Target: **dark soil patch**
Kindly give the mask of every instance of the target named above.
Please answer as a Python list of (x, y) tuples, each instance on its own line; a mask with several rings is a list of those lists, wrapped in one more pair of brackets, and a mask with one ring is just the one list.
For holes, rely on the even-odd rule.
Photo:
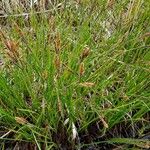
[[(99, 129), (99, 127), (102, 125), (97, 123), (96, 121), (95, 123), (93, 123), (88, 127), (86, 131), (81, 131), (79, 134), (79, 142), (78, 140), (71, 143), (72, 142), (68, 141), (67, 129), (62, 126), (64, 125), (59, 124), (59, 128), (57, 132), (53, 133), (53, 140), (58, 146), (60, 150), (73, 150), (77, 149), (86, 150), (108, 150), (125, 149), (133, 148), (133, 146), (131, 145), (127, 145), (111, 144), (104, 142), (112, 138), (130, 138), (141, 139), (150, 140), (150, 132), (147, 130), (144, 131), (144, 136), (142, 136), (140, 137), (138, 132), (142, 127), (142, 123), (137, 122), (137, 123), (131, 126), (131, 124), (123, 122), (115, 126), (103, 135)], [(7, 140), (3, 141), (1, 139), (1, 144), (2, 142), (0, 149), (2, 149), (2, 145), (3, 146), (5, 150), (38, 150), (38, 148), (36, 144), (35, 143), (27, 142), (11, 141)], [(46, 150), (45, 146), (44, 144), (40, 144), (42, 145), (42, 150)], [(11, 138), (10, 136), (14, 137), (12, 136), (14, 135), (9, 135), (9, 138)], [(79, 146), (76, 148), (75, 144)], [(80, 141), (80, 145), (79, 143)]]

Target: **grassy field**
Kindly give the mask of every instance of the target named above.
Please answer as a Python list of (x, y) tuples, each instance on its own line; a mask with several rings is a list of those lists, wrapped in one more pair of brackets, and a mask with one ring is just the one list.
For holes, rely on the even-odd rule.
[(9, 149), (16, 150), (20, 149), (39, 150), (48, 150), (52, 149), (69, 150), (117, 150), (137, 150), (150, 148), (150, 105), (150, 0), (124, 0), (120, 1), (110, 0), (66, 0), (59, 2), (49, 3), (25, 10), (21, 7), (12, 11), (11, 14), (6, 12), (0, 16), (0, 119), (0, 149), (4, 150)]

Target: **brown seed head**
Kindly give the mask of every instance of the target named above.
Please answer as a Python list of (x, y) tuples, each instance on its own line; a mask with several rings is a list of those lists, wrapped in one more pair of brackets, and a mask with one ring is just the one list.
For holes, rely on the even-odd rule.
[(82, 76), (83, 76), (83, 75), (85, 71), (84, 67), (84, 63), (82, 62), (79, 67), (79, 75)]
[(17, 61), (18, 57), (19, 59), (19, 55), (18, 48), (19, 50), (18, 43), (17, 42), (9, 40), (5, 40), (4, 43), (8, 50), (7, 55), (8, 53), (8, 55), (13, 61)]
[(82, 60), (87, 57), (90, 53), (90, 49), (87, 47), (85, 47), (82, 53), (80, 59), (81, 57), (81, 61)]
[(12, 52), (15, 53), (16, 52), (18, 47), (18, 43), (14, 41), (9, 40), (5, 40), (4, 42), (6, 47)]
[(59, 54), (60, 52), (61, 46), (61, 42), (60, 35), (61, 34), (57, 33), (55, 39), (54, 44), (55, 42), (55, 50), (56, 54)]
[(92, 87), (96, 84), (92, 82), (83, 82), (85, 83), (81, 83), (78, 85), (85, 87)]
[(16, 122), (23, 125), (28, 123), (28, 122), (25, 118), (21, 117), (15, 117)]
[(60, 57), (57, 55), (56, 54), (54, 62), (55, 66), (58, 71), (60, 70), (61, 64)]

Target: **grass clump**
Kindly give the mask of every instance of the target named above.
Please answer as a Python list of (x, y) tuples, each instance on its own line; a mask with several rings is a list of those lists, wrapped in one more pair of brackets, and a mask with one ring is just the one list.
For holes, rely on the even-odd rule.
[[(121, 144), (129, 144), (137, 147), (141, 144), (134, 144), (134, 142), (142, 141), (146, 139), (146, 148), (149, 148), (150, 144), (147, 140), (149, 136), (150, 86), (150, 50), (150, 17), (149, 12), (150, 6), (150, 1), (139, 0), (135, 1), (122, 0), (121, 2), (111, 1), (74, 1), (72, 0), (63, 2), (58, 5), (50, 4), (51, 11), (43, 13), (37, 13), (33, 10), (28, 16), (22, 15), (17, 16), (13, 15), (7, 16), (1, 26), (0, 55), (0, 134), (1, 149), (5, 149), (11, 145), (13, 147), (19, 147), (23, 144), (27, 149), (31, 148), (44, 149), (87, 149), (92, 146), (92, 149), (111, 149), (119, 146), (113, 144), (118, 142), (122, 148), (130, 148)], [(134, 138), (133, 141), (127, 138)]]

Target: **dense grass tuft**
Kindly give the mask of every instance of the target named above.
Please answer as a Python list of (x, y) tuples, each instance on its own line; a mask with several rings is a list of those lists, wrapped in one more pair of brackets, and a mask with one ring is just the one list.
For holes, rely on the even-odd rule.
[[(0, 30), (0, 144), (0, 149), (5, 149), (9, 147), (22, 147), (22, 143), (26, 149), (43, 149), (86, 149), (90, 148), (107, 149), (120, 148), (124, 149), (135, 148), (149, 148), (150, 144), (148, 140), (150, 137), (150, 115), (150, 40), (150, 0), (123, 0), (119, 2), (111, 0), (95, 1), (82, 0), (76, 1), (72, 0), (66, 1), (59, 3), (48, 3), (46, 7), (42, 5), (25, 10), (21, 7), (9, 15), (0, 16), (1, 29)], [(28, 12), (27, 16), (24, 11)]]

